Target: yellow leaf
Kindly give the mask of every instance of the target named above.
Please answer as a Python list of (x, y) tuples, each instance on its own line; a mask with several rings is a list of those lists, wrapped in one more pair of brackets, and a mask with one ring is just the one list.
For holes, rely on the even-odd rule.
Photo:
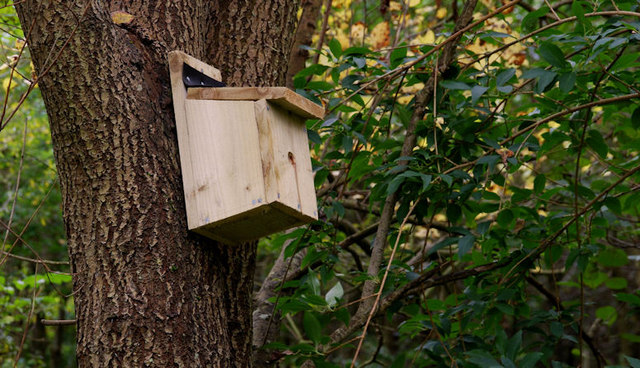
[(365, 26), (363, 22), (358, 21), (352, 25), (350, 33), (351, 39), (355, 40), (358, 43), (363, 39), (365, 31)]
[(416, 42), (419, 44), (434, 44), (435, 42), (435, 33), (430, 29), (425, 33), (416, 38)]
[(350, 46), (349, 43), (349, 39), (346, 34), (345, 34), (342, 32), (338, 32), (335, 37), (340, 43), (341, 46), (343, 50), (348, 48)]
[(115, 11), (111, 13), (111, 15), (112, 21), (116, 24), (128, 24), (132, 22), (134, 18), (134, 16), (126, 12), (122, 11)]
[(374, 49), (380, 49), (389, 46), (390, 42), (390, 31), (388, 22), (385, 21), (380, 23), (375, 26), (371, 32), (370, 38), (370, 42)]
[(447, 13), (447, 9), (443, 7), (441, 8), (439, 8), (436, 13), (436, 17), (439, 19), (442, 19), (446, 17)]

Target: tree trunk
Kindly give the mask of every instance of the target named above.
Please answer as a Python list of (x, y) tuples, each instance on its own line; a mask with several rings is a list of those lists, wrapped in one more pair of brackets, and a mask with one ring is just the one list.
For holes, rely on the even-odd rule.
[(293, 77), (305, 67), (305, 63), (309, 56), (309, 51), (300, 46), (311, 46), (313, 36), (316, 30), (318, 19), (322, 5), (322, 0), (302, 0), (302, 13), (297, 28), (294, 40), (289, 57), (288, 70), (286, 79), (286, 83), (289, 88), (293, 88)]
[(27, 0), (15, 4), (27, 38), (50, 121), (54, 149), (63, 197), (63, 210), (72, 267), (77, 324), (77, 358), (79, 367), (247, 367), (251, 365), (251, 304), (256, 243), (223, 246), (187, 231), (166, 53), (177, 48), (219, 68), (229, 85), (283, 85), (295, 22), (296, 0), (234, 1), (177, 0), (169, 1), (79, 1)]

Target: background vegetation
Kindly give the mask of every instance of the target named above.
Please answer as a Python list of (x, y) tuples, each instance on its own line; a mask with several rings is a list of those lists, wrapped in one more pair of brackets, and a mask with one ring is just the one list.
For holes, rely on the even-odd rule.
[[(493, 367), (640, 366), (640, 191), (640, 86), (640, 17), (638, 1), (494, 1), (442, 2), (438, 0), (378, 1), (303, 1), (304, 10), (316, 5), (315, 30), (305, 67), (291, 81), (296, 91), (324, 104), (328, 113), (323, 121), (307, 121), (321, 218), (320, 222), (261, 240), (256, 296), (277, 305), (275, 311), (257, 315), (277, 332), (262, 348), (272, 363), (287, 366), (430, 367), (434, 366)], [(74, 365), (74, 326), (44, 326), (40, 320), (73, 319), (73, 303), (58, 188), (46, 116), (21, 30), (10, 2), (0, 1), (2, 116), (0, 120), (0, 224), (2, 243), (0, 266), (0, 367), (65, 367)], [(269, 282), (276, 286), (274, 294), (265, 293)]]

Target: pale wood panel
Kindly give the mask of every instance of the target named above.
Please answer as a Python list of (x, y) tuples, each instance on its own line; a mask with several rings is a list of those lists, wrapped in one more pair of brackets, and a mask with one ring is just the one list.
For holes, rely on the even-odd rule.
[(281, 195), (278, 201), (311, 218), (317, 218), (317, 206), (306, 129), (303, 119), (295, 114), (277, 105), (267, 102), (269, 116), (267, 120), (270, 125), (271, 139), (273, 143), (273, 149), (275, 177)]
[(317, 212), (306, 132), (303, 118), (323, 117), (323, 108), (283, 87), (263, 88), (252, 87), (191, 89), (188, 93), (182, 82), (182, 69), (185, 62), (208, 76), (220, 80), (220, 71), (179, 51), (174, 51), (169, 54), (172, 87), (189, 229), (227, 243), (252, 240), (317, 219)]
[[(188, 55), (180, 51), (171, 51), (168, 56), (169, 62), (172, 93), (180, 157), (181, 169), (187, 205), (195, 200), (194, 197), (188, 199), (187, 193), (191, 193), (198, 189), (194, 185), (193, 176), (192, 161), (190, 153), (190, 140), (189, 129), (185, 109), (185, 104), (187, 92), (182, 80), (183, 64), (186, 63), (209, 76), (219, 80), (221, 79), (221, 74), (219, 70)], [(187, 211), (188, 224), (195, 223), (195, 211)]]
[(250, 101), (221, 101), (187, 100), (185, 104), (187, 120), (189, 121), (190, 139), (190, 153), (192, 161), (193, 181), (191, 192), (186, 192), (188, 198), (194, 197), (197, 216), (196, 222), (189, 227), (197, 227), (223, 219), (264, 204), (265, 198), (259, 140), (255, 120), (254, 103)]
[(314, 103), (302, 96), (285, 87), (223, 87), (221, 88), (191, 88), (189, 89), (187, 98), (192, 99), (217, 100), (255, 100), (266, 99), (287, 109), (305, 118), (324, 118), (324, 107)]
[(275, 160), (274, 155), (274, 143), (272, 134), (270, 118), (271, 118), (266, 100), (259, 100), (254, 103), (256, 118), (256, 122), (259, 138), (260, 149), (266, 200), (270, 203), (278, 200), (280, 195), (279, 191), (278, 182), (274, 165)]

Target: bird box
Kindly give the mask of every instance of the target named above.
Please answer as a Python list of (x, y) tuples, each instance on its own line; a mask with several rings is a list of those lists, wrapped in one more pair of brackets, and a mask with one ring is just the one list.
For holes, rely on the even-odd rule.
[(222, 85), (220, 71), (177, 50), (169, 54), (171, 81), (187, 216), (188, 228), (207, 237), (228, 243), (249, 241), (317, 219), (317, 205), (305, 121), (310, 118), (321, 118), (325, 112), (322, 107), (284, 87), (197, 87), (203, 85)]

